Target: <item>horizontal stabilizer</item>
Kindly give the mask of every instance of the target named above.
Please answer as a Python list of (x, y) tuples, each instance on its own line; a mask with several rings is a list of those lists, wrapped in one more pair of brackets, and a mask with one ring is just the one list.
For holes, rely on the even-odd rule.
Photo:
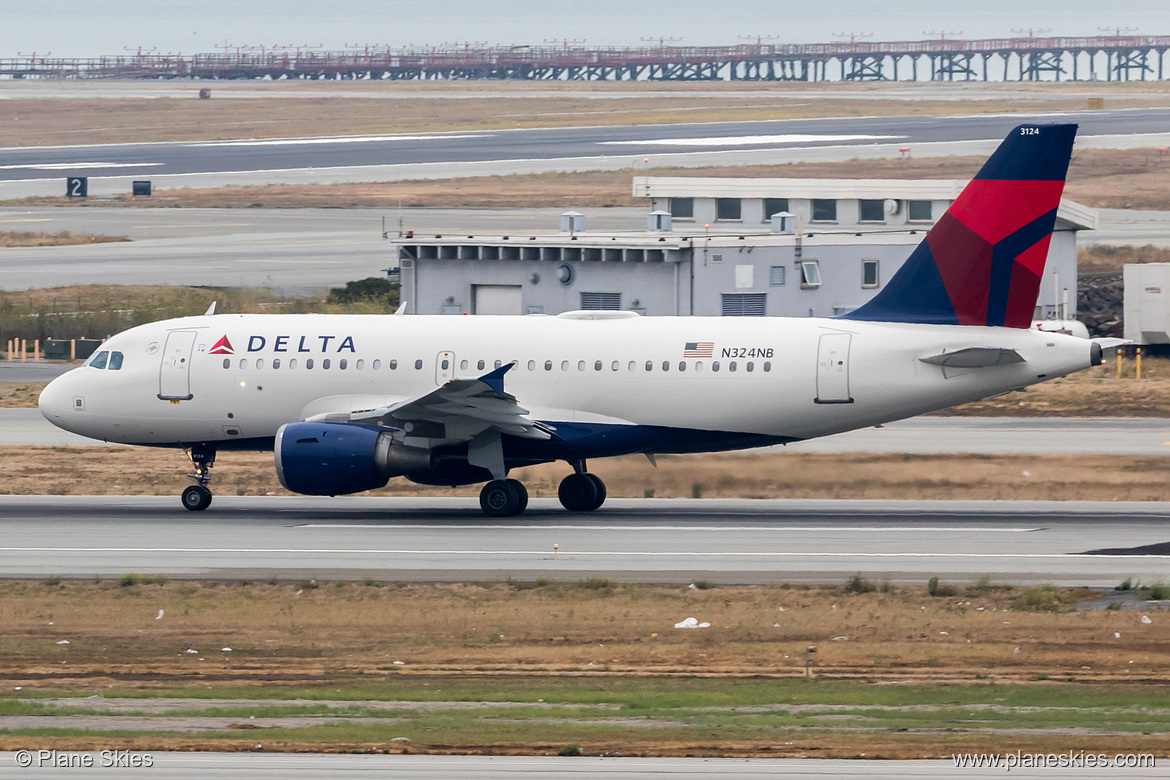
[(1014, 364), (1025, 362), (1024, 358), (1014, 349), (989, 347), (970, 347), (918, 359), (922, 362), (949, 368), (979, 368)]

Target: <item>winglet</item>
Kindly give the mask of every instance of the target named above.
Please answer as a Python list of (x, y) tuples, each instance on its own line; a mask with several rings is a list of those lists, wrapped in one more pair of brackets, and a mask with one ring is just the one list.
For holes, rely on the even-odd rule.
[(476, 380), (487, 385), (500, 397), (504, 396), (503, 381), (504, 374), (516, 365), (514, 361), (495, 369)]
[(214, 315), (216, 309), (217, 301), (213, 301), (207, 310), (204, 316), (210, 316)]

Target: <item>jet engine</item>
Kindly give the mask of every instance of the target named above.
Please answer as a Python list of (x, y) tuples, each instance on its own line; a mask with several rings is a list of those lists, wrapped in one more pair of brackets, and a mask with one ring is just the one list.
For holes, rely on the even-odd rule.
[(353, 424), (320, 422), (298, 422), (284, 425), (277, 431), (274, 447), (275, 466), (279, 480), (286, 489), (301, 494), (330, 496), (360, 492), (384, 486), (390, 477), (429, 472), (432, 468), (432, 451), (395, 444), (390, 433)]

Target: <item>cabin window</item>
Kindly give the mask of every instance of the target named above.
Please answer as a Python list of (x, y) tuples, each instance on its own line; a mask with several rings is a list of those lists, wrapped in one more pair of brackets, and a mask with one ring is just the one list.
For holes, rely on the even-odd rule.
[(358, 371), (363, 370), (365, 365), (364, 359), (358, 359), (355, 366)]
[(120, 370), (122, 366), (124, 357), (122, 352), (118, 351), (114, 351), (110, 353), (109, 368), (111, 370)]
[(772, 365), (770, 361), (766, 361), (763, 365), (763, 371), (766, 372), (770, 372), (771, 370)]
[(694, 367), (697, 372), (701, 372), (703, 370), (704, 366), (703, 362), (701, 361), (697, 361)]
[(273, 358), (272, 365), (273, 369), (279, 369), (281, 366), (281, 359), (277, 358)]
[(423, 366), (423, 361), (420, 359), (416, 359), (414, 366), (416, 370), (421, 370)]
[[(448, 359), (444, 358), (441, 362), (441, 370), (445, 371), (449, 369), (450, 363)], [(344, 368), (344, 360), (343, 362), (342, 368)]]
[(297, 367), (297, 361), (294, 357), (294, 359), (290, 359), (289, 364), (290, 371), (291, 370), (295, 370)]
[(534, 360), (529, 360), (528, 363), (528, 371), (532, 371), (536, 370), (536, 361)]
[(348, 360), (343, 358), (339, 360), (339, 370), (346, 370), (348, 366)]
[(305, 365), (306, 369), (309, 370), (313, 369), (314, 365), (314, 360), (311, 358), (305, 360)]
[(632, 372), (636, 371), (637, 367), (637, 365), (636, 361), (630, 361), (628, 365), (628, 369), (631, 373)]
[(685, 361), (680, 361), (678, 367), (679, 372), (684, 372), (686, 369), (687, 365)]
[(669, 371), (670, 367), (670, 362), (668, 361), (663, 361), (662, 368), (663, 371)]
[(469, 367), (469, 361), (465, 359), (460, 361), (460, 370), (467, 370)]
[(477, 370), (481, 371), (485, 369), (485, 361), (481, 359), (477, 363)]
[(712, 366), (712, 371), (717, 373), (720, 369), (720, 363), (717, 361), (713, 361)]
[(325, 369), (329, 369), (331, 364), (331, 363), (330, 359), (323, 359), (322, 364), (322, 368)]
[(546, 360), (544, 364), (544, 371), (552, 371), (553, 367), (553, 362), (550, 360)]
[(586, 369), (586, 361), (582, 360), (578, 361), (578, 370), (581, 371), (585, 371)]
[(731, 361), (728, 366), (728, 370), (731, 372), (735, 372), (737, 369), (737, 364), (735, 361)]
[(601, 371), (603, 365), (601, 360), (596, 360), (594, 366), (595, 371)]
[(376, 371), (381, 368), (381, 359), (375, 359), (372, 363), (372, 369)]
[(650, 373), (653, 369), (653, 362), (651, 361), (646, 361), (645, 366), (645, 370)]
[(223, 367), (224, 369), (228, 369), (230, 368), (231, 362), (230, 358), (225, 358), (223, 361)]
[(747, 362), (745, 368), (747, 372), (752, 372), (754, 369), (754, 362)]
[(238, 364), (240, 369), (247, 369), (248, 365), (248, 363), (247, 359), (240, 359)]
[(262, 369), (264, 365), (264, 361), (262, 358), (258, 358), (255, 363), (255, 367), (257, 370)]
[(561, 363), (561, 370), (562, 372), (570, 370), (569, 369), (569, 365), (570, 365), (568, 360), (563, 360)]
[(615, 372), (619, 370), (620, 365), (619, 361), (613, 361), (611, 365), (611, 370)]
[(390, 370), (396, 370), (398, 366), (397, 360), (393, 359), (389, 361), (388, 366)]
[(497, 369), (501, 367), (502, 365), (502, 361), (497, 359), (494, 363), (494, 368)]

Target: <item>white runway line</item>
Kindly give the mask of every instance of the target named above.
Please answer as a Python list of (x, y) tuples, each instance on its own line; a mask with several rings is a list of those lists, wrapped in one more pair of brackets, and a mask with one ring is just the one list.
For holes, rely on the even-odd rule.
[(826, 526), (659, 526), (549, 525), (500, 525), (474, 524), (452, 525), (416, 524), (313, 523), (293, 526), (297, 528), (338, 528), (372, 530), (395, 530), (408, 529), (431, 530), (569, 530), (592, 531), (686, 531), (709, 532), (899, 532), (923, 533), (928, 532), (951, 533), (960, 532), (964, 533), (981, 532), (1027, 533), (1048, 530), (1042, 527), (1024, 528), (971, 527), (942, 528), (938, 527)]
[(777, 135), (671, 138), (642, 140), (602, 141), (598, 145), (614, 145), (637, 146), (651, 145), (668, 146), (698, 146), (702, 147), (747, 145), (758, 144), (798, 143), (893, 140), (906, 138), (907, 136), (873, 135), (852, 134), (840, 135), (781, 134)]

